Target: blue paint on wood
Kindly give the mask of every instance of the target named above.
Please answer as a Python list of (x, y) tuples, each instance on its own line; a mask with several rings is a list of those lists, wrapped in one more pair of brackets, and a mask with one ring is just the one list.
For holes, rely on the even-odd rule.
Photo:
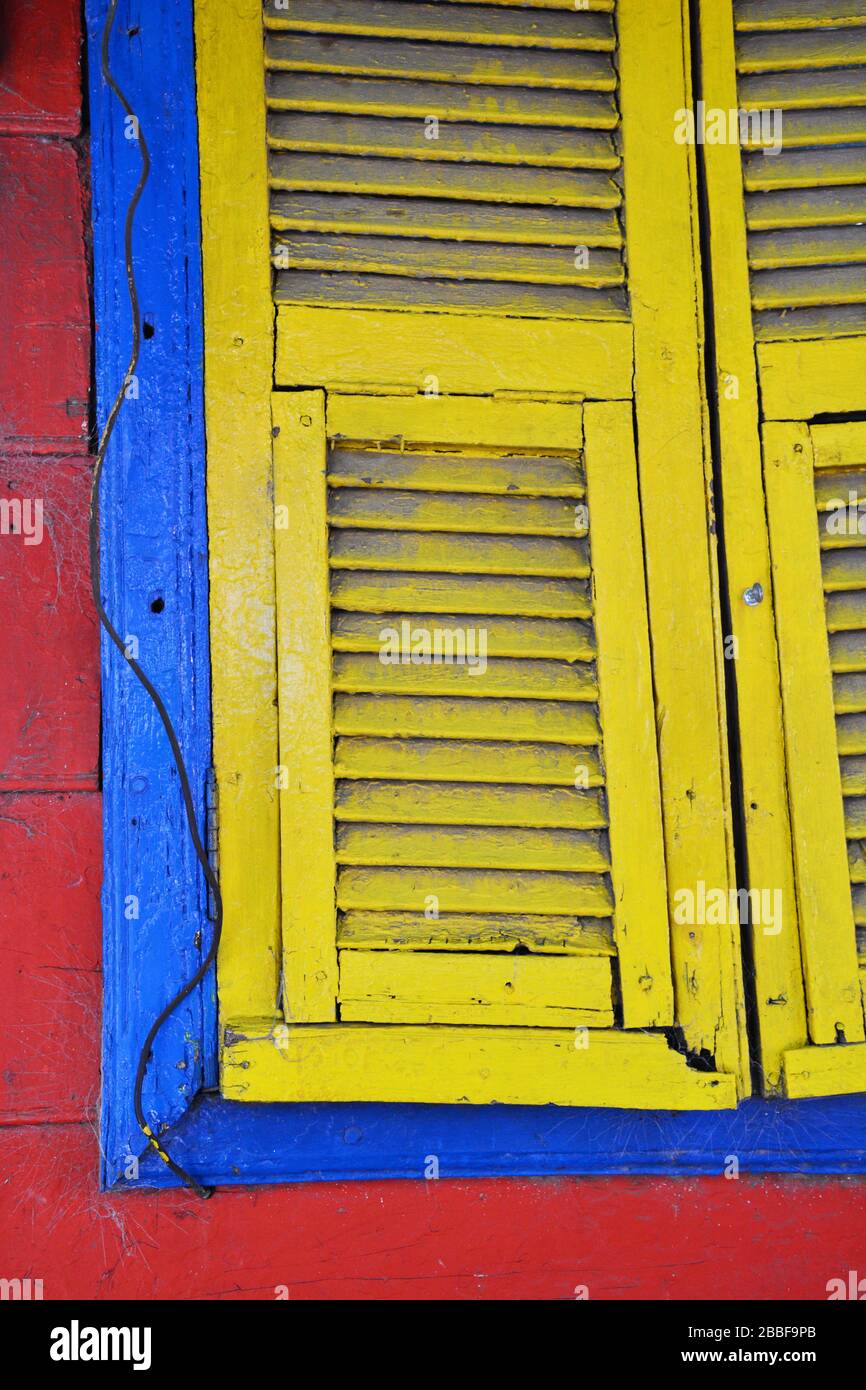
[[(218, 1184), (352, 1178), (423, 1177), (427, 1155), (437, 1155), (441, 1177), (638, 1173), (681, 1174), (720, 1173), (735, 1154), (742, 1172), (866, 1173), (866, 1097), (797, 1102), (749, 1101), (736, 1111), (716, 1113), (639, 1112), (543, 1107), (384, 1105), (241, 1105), (200, 1089), (215, 1086), (216, 1024), (212, 988), (191, 1000), (158, 1041), (145, 1095), (149, 1115), (173, 1122), (170, 1137), (173, 1156), (203, 1181)], [(121, 0), (112, 48), (113, 67), (141, 119), (154, 158), (151, 180), (140, 209), (135, 248), (143, 314), (156, 330), (143, 344), (138, 400), (127, 402), (108, 458), (103, 496), (103, 583), (108, 607), (123, 632), (139, 636), (142, 661), (165, 695), (203, 802), (209, 747), (209, 677), (202, 374), (201, 279), (191, 0)], [(195, 931), (208, 932), (203, 889), (187, 836), (167, 743), (147, 700), (111, 649), (103, 647), (105, 825), (105, 997), (103, 1110), (104, 1182), (117, 1183), (127, 1155), (143, 1147), (131, 1110), (132, 1083), (141, 1040), (153, 1017), (198, 963)], [(107, 0), (88, 0), (98, 409), (101, 422), (125, 371), (130, 344), (121, 237), (125, 209), (139, 170), (136, 143), (125, 140), (122, 114), (99, 76), (99, 46)], [(140, 1181), (157, 1187), (176, 1181), (150, 1152), (142, 1159)], [(124, 916), (131, 895), (141, 902), (138, 920)], [(150, 605), (159, 597), (166, 606), (156, 615)]]
[[(200, 245), (191, 4), (185, 1), (120, 0), (110, 48), (112, 71), (139, 117), (154, 167), (137, 213), (134, 244), (136, 274), (147, 337), (143, 338), (137, 381), (123, 406), (106, 460), (102, 491), (102, 583), (106, 607), (122, 635), (137, 638), (141, 663), (160, 690), (175, 722), (202, 808), (210, 753)], [(103, 896), (105, 992), (102, 1119), (104, 1179), (111, 1183), (143, 1142), (132, 1111), (132, 1084), (141, 1042), (153, 1018), (199, 963), (196, 930), (206, 931), (204, 896), (185, 825), (177, 778), (164, 732), (148, 698), (108, 641), (102, 643), (104, 728), (103, 749), (105, 868)], [(131, 323), (121, 242), (127, 204), (140, 172), (140, 149), (100, 71), (101, 35), (109, 0), (91, 0), (87, 7), (92, 140), (97, 412), (100, 429), (128, 366)], [(189, 1000), (159, 1035), (144, 1091), (145, 1111), (154, 1126), (178, 1119), (204, 1081), (214, 1081), (215, 1019), (212, 987)]]
[[(731, 1156), (737, 1156), (740, 1173), (792, 1172), (818, 1174), (866, 1172), (866, 1101), (862, 1096), (792, 1102), (746, 1101), (736, 1112), (659, 1112), (543, 1107), (352, 1104), (246, 1105), (208, 1096), (199, 1099), (171, 1137), (173, 1156), (210, 1184), (388, 1178), (423, 1178), (427, 1157), (436, 1155), (441, 1178), (624, 1174), (688, 1175), (723, 1174)], [(158, 1159), (149, 1156), (141, 1166), (140, 1181), (167, 1186), (172, 1180)]]

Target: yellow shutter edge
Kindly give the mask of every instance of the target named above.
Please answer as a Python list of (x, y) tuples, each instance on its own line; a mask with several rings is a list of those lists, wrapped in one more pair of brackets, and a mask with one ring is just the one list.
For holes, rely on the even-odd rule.
[[(680, 0), (648, 5), (642, 0), (619, 0), (618, 16), (629, 270), (635, 337), (637, 429), (655, 685), (659, 710), (660, 758), (671, 913), (680, 891), (697, 894), (699, 882), (728, 892), (732, 887), (723, 781), (725, 737), (716, 678), (716, 645), (721, 634), (714, 618), (702, 433), (704, 405), (701, 380), (700, 319), (691, 207), (694, 194), (688, 151), (672, 139), (676, 110), (686, 106), (687, 43)], [(749, 1091), (749, 1067), (740, 976), (740, 927), (721, 928), (671, 923), (676, 1013), (689, 1049), (714, 1056), (718, 1069), (737, 1076), (742, 1095)]]
[(785, 1094), (791, 1099), (818, 1097), (866, 1092), (866, 1043), (856, 1043), (848, 1046), (812, 1046), (786, 1053), (784, 1062)]
[(246, 1101), (358, 1101), (492, 1104), (547, 1104), (647, 1109), (718, 1110), (736, 1106), (735, 1077), (689, 1069), (682, 1056), (670, 1050), (662, 1035), (593, 1030), (581, 1034), (572, 1029), (370, 1025), (274, 1027), (268, 1019), (236, 1022), (228, 1033), (222, 1056), (222, 1092), (227, 1099)]
[[(720, 432), (722, 499), (725, 524), (727, 579), (731, 614), (745, 821), (751, 887), (781, 890), (784, 920), (793, 928), (774, 935), (754, 930), (753, 945), (763, 1088), (769, 1094), (782, 1090), (782, 1059), (787, 1049), (804, 1045), (807, 1035), (787, 794), (781, 696), (762, 470), (758, 392), (755, 366), (740, 151), (735, 144), (707, 144), (704, 150), (712, 257), (707, 265), (714, 289), (714, 320), (717, 372), (715, 387)], [(730, 5), (699, 5), (702, 95), (708, 106), (728, 110), (737, 107), (733, 20)], [(747, 606), (743, 595), (759, 583), (764, 601)]]
[(270, 290), (268, 203), (262, 63), (262, 18), (259, 0), (239, 0), (228, 9), (220, 0), (195, 0), (202, 225), (205, 346), (205, 378), (214, 763), (219, 795), (219, 858), (225, 920), (219, 956), (219, 992), (222, 1017), (248, 1013), (265, 1016), (276, 1007), (279, 969), (279, 823), (276, 785), (277, 737), (270, 393), (273, 355), (273, 313)]
[[(805, 425), (768, 424), (764, 428), (765, 473), (783, 695), (789, 791), (793, 824), (800, 930), (806, 985), (809, 1033), (812, 1043), (835, 1043), (842, 1032), (847, 1043), (864, 1039), (863, 1009), (860, 993), (828, 643), (809, 430)], [(794, 931), (794, 922), (783, 922), (783, 932)]]
[(615, 933), (625, 1028), (668, 1025), (674, 1022), (667, 893), (654, 710), (632, 412), (630, 404), (589, 404), (585, 410), (586, 466), (598, 675), (611, 851)]
[(284, 998), (286, 1019), (295, 1022), (324, 1022), (336, 1019), (337, 971), (336, 940), (336, 866), (334, 846), (334, 796), (330, 613), (324, 392), (276, 393), (273, 398), (278, 693), (279, 705), (279, 775), (281, 818), (281, 879)]

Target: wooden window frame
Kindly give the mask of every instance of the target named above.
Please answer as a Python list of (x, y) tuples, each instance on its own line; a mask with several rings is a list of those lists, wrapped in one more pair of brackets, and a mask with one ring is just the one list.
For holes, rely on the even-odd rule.
[[(438, 1155), (442, 1177), (623, 1173), (720, 1174), (735, 1153), (742, 1171), (825, 1173), (866, 1171), (866, 1101), (862, 1096), (787, 1104), (748, 1099), (735, 1110), (702, 1113), (498, 1106), (323, 1104), (234, 1105), (216, 1093), (217, 1035), (213, 981), (197, 992), (155, 1043), (145, 1090), (146, 1111), (166, 1131), (176, 1158), (206, 1183), (223, 1184), (384, 1177), (423, 1178), (428, 1154)], [(199, 178), (191, 0), (152, 0), (141, 36), (129, 41), (122, 7), (112, 46), (112, 64), (142, 123), (154, 163), (143, 209), (160, 209), (136, 227), (135, 250), (142, 309), (156, 331), (144, 345), (138, 411), (123, 416), (109, 454), (102, 511), (102, 575), (107, 604), (129, 631), (149, 635), (142, 657), (160, 679), (184, 747), (204, 822), (211, 744), (208, 692), (210, 664), (202, 370), (202, 291), (198, 205)], [(182, 814), (168, 747), (126, 670), (107, 647), (103, 648), (105, 869), (103, 894), (105, 1007), (101, 1139), (103, 1184), (114, 1189), (175, 1186), (176, 1179), (145, 1146), (132, 1113), (132, 1083), (141, 1041), (156, 1012), (192, 971), (210, 930), (200, 876), (182, 833)], [(124, 216), (140, 168), (137, 148), (122, 138), (123, 115), (99, 75), (99, 53), (108, 0), (87, 0), (90, 86), (98, 414), (101, 421), (126, 370), (130, 333), (121, 254)], [(126, 913), (130, 893), (144, 906), (134, 924)], [(141, 1156), (137, 1180), (129, 1177), (129, 1157)], [(157, 620), (152, 605), (159, 596), (165, 604)]]
[[(343, 339), (330, 325), (332, 309), (300, 311), (324, 380), (303, 380), (301, 372), (286, 373), (285, 326), (296, 314), (278, 307), (272, 327), (262, 16), (258, 0), (243, 0), (227, 15), (219, 0), (197, 0), (196, 35), (205, 300), (205, 407), (207, 427), (215, 769), (220, 796), (220, 869), (226, 915), (219, 964), (220, 1012), (228, 1038), (220, 1064), (224, 1094), (250, 1100), (295, 1097), (318, 1069), (320, 1096), (346, 1098), (338, 1056), (350, 1059), (360, 1035), (322, 1039), (318, 1053), (274, 1007), (280, 995), (280, 799), (273, 786), (279, 762), (274, 551), (270, 543), (275, 415), (268, 407), (276, 334), (277, 387), (329, 387), (328, 410), (354, 398), (345, 382), (350, 354), (356, 378), (366, 384), (367, 438), (390, 437), (399, 426), (378, 423), (395, 375), (410, 408), (429, 420), (431, 405), (419, 392), (432, 374), (438, 382), (440, 416), (450, 391), (459, 397), (483, 382), (502, 382), (505, 395), (529, 396), (521, 361), (535, 333), (514, 320), (433, 313), (350, 314)], [(712, 549), (692, 539), (707, 536), (707, 446), (704, 429), (693, 165), (686, 147), (656, 139), (686, 95), (678, 0), (649, 9), (638, 0), (618, 0), (618, 45), (625, 165), (632, 323), (544, 323), (529, 354), (553, 415), (557, 386), (560, 400), (615, 399), (622, 386), (622, 329), (633, 335), (637, 396), (636, 412), (657, 704), (665, 710), (660, 754), (670, 903), (703, 880), (734, 889), (735, 877), (727, 811), (726, 737), (720, 711), (718, 620)], [(633, 1103), (729, 1105), (750, 1089), (738, 929), (681, 922), (669, 911), (677, 1020), (689, 1051), (714, 1060), (715, 1070), (695, 1071), (681, 1059), (669, 1090), (655, 1090), (652, 1066), (632, 1089)], [(563, 1039), (551, 1034), (551, 1094), (526, 1078), (526, 1092), (500, 1078), (508, 1098), (597, 1103), (600, 1073), (572, 1046), (567, 1079), (554, 1080)], [(422, 1100), (476, 1093), (456, 1066), (451, 1087), (437, 1075), (432, 1046), (423, 1085), (415, 1072), (415, 1094), (395, 1090), (393, 1098)], [(364, 1070), (377, 1098), (390, 1096), (401, 1080), (378, 1060)], [(565, 356), (565, 335), (594, 344), (589, 358)], [(614, 1066), (608, 1068), (608, 1104), (623, 1100)], [(657, 199), (657, 179), (663, 176), (673, 196)], [(682, 651), (690, 653), (688, 682), (682, 679)], [(241, 185), (235, 177), (239, 163), (252, 172)], [(238, 466), (237, 438), (244, 438), (243, 467)], [(486, 1075), (490, 1064), (480, 1056), (475, 1071)], [(514, 1078), (522, 1076), (515, 1037)], [(652, 82), (644, 58), (653, 51)]]

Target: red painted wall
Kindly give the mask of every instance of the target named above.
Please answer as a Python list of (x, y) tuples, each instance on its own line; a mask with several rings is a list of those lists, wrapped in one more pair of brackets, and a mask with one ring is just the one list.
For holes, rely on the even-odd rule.
[(42, 1278), (45, 1298), (270, 1298), (285, 1284), (293, 1298), (568, 1299), (583, 1284), (594, 1299), (824, 1299), (827, 1280), (864, 1266), (865, 1184), (848, 1180), (615, 1179), (348, 1184), (228, 1191), (203, 1204), (185, 1192), (105, 1197), (97, 1189), (100, 813), (98, 786), (98, 659), (86, 559), (90, 321), (86, 286), (85, 171), (80, 123), (81, 49), (78, 0), (7, 0), (0, 21), (0, 290), (5, 330), (0, 339), (0, 495), (44, 500), (43, 544), (25, 547), (22, 536), (0, 536), (0, 583), (3, 596), (0, 696), (0, 1278)]

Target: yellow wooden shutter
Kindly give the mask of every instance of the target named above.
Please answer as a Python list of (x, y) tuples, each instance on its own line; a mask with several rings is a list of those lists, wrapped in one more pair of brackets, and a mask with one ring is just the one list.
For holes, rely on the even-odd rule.
[(627, 1028), (674, 1023), (662, 830), (632, 421), (627, 403), (587, 406), (572, 404), (354, 397), (294, 392), (274, 397), (277, 528), (277, 607), (281, 757), (289, 784), (283, 838), (283, 921), (287, 1017), (296, 1022), (323, 1020), (613, 1026), (613, 960)]
[(758, 913), (761, 893), (781, 895), (781, 921), (753, 923), (752, 943), (763, 1090), (794, 1096), (866, 1089), (862, 1014), (848, 858), (857, 903), (857, 801), (846, 762), (859, 716), (857, 588), (859, 534), (834, 537), (824, 525), (836, 489), (847, 498), (847, 467), (857, 494), (863, 427), (819, 423), (828, 415), (862, 410), (866, 372), (866, 231), (866, 168), (863, 163), (866, 9), (829, 0), (741, 0), (720, 4), (700, 2), (701, 90), (708, 122), (723, 116), (734, 138), (708, 134), (703, 154), (707, 180), (725, 542), (732, 619), (749, 880)]
[[(674, 112), (687, 101), (688, 38), (677, 1), (531, 5), (290, 0), (289, 5), (197, 1), (197, 32), (204, 245), (214, 724), (226, 930), (219, 971), (224, 1093), (236, 1099), (454, 1100), (700, 1108), (730, 1105), (749, 1089), (737, 922), (681, 914), (676, 905), (709, 887), (725, 898), (735, 886), (726, 783), (714, 545), (707, 518), (708, 448), (704, 423), (693, 157), (672, 139)], [(484, 671), (467, 661), (386, 662), (389, 629), (408, 641), (486, 642)]]
[(862, 835), (866, 829), (862, 755), (866, 750), (866, 645), (863, 633), (862, 593), (866, 584), (866, 524), (860, 498), (866, 499), (866, 431), (859, 425), (774, 424), (764, 428), (765, 467), (788, 760), (788, 771), (810, 1046), (785, 1053), (785, 1086), (792, 1097), (866, 1089), (863, 997), (859, 981), (855, 924), (864, 921), (863, 885), (866, 880)]

